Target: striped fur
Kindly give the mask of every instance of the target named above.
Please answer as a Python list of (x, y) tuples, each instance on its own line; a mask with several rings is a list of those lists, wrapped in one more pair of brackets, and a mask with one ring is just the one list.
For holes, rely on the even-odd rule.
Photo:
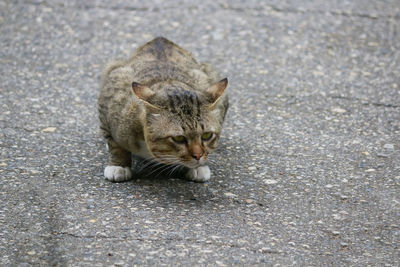
[[(226, 80), (221, 80), (217, 72), (207, 64), (197, 62), (189, 52), (164, 38), (159, 37), (139, 48), (133, 56), (127, 61), (116, 61), (108, 66), (103, 73), (101, 90), (98, 101), (99, 105), (100, 128), (110, 148), (110, 166), (130, 166), (131, 154), (147, 155), (141, 144), (147, 144), (148, 155), (153, 159), (168, 164), (180, 164), (191, 168), (195, 168), (204, 165), (210, 152), (216, 148), (219, 140), (223, 122), (228, 106), (228, 97), (224, 91), (226, 87)], [(206, 140), (202, 139), (202, 134), (212, 132), (212, 138)], [(177, 136), (185, 136), (185, 142), (177, 142), (173, 140)]]

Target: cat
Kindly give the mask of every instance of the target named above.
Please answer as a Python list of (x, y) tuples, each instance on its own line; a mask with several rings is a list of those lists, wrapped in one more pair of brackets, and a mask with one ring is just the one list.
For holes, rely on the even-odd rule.
[(104, 175), (107, 180), (115, 182), (126, 181), (132, 179), (132, 154), (146, 159), (164, 164), (184, 166), (187, 171), (185, 175), (189, 179), (196, 182), (204, 182), (209, 180), (211, 175), (210, 170), (206, 163), (209, 154), (217, 147), (226, 113), (229, 105), (227, 90), (228, 78), (222, 79), (218, 74), (209, 64), (199, 63), (194, 59), (191, 53), (165, 38), (158, 37), (139, 48), (128, 61), (121, 60), (113, 62), (106, 67), (102, 74), (101, 89), (98, 100), (99, 115), (101, 132), (107, 143), (109, 154), (109, 165), (104, 168)]

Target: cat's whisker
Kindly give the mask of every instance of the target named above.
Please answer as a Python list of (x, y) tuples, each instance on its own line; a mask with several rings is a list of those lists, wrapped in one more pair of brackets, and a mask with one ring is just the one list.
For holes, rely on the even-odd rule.
[(164, 167), (159, 169), (158, 171), (157, 169), (157, 173), (160, 174), (167, 171), (175, 166), (173, 165), (165, 165)]
[(170, 177), (175, 171), (179, 170), (178, 171), (184, 166), (180, 165), (176, 165), (168, 174)]
[(167, 176), (169, 176), (172, 170), (176, 168), (176, 165), (169, 165), (168, 168), (167, 168), (163, 171), (168, 171)]
[(159, 160), (168, 162), (168, 164), (160, 163), (158, 163), (162, 166), (155, 165), (158, 167), (154, 169), (147, 175), (150, 175), (154, 173), (159, 173), (170, 170), (171, 169), (168, 174), (169, 175), (179, 168), (182, 167), (181, 161), (176, 158), (176, 157), (168, 155), (163, 155), (158, 157)]
[(165, 164), (160, 162), (159, 163), (149, 166), (149, 168), (147, 169), (154, 170), (159, 170), (165, 167)]
[(143, 164), (142, 165), (138, 171), (139, 171), (139, 172), (148, 167), (152, 165), (157, 165), (162, 164), (154, 159), (147, 159), (144, 161), (148, 161)]
[[(176, 159), (176, 157), (168, 155), (163, 155), (158, 157), (158, 161), (157, 159), (149, 158), (144, 160), (148, 162), (146, 162), (142, 165), (139, 171), (141, 171), (146, 168), (151, 167), (152, 167), (153, 171), (148, 175), (150, 175), (158, 171), (159, 172), (161, 172), (167, 170), (168, 168), (172, 168), (175, 164), (179, 164), (180, 163), (179, 160)], [(159, 161), (159, 160), (168, 162), (168, 164)], [(171, 165), (172, 163), (172, 167)]]
[(163, 165), (159, 166), (151, 171), (148, 175), (152, 175), (154, 173), (158, 173), (156, 172), (160, 173), (167, 168), (171, 167), (170, 166), (165, 164), (161, 164)]

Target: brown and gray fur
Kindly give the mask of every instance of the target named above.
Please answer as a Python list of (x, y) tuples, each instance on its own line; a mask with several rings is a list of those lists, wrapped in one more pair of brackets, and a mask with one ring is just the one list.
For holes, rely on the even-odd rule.
[[(222, 80), (218, 73), (208, 64), (198, 63), (189, 52), (164, 38), (159, 37), (139, 48), (128, 61), (116, 61), (108, 65), (103, 72), (101, 90), (98, 101), (99, 107), (100, 128), (109, 148), (109, 163), (104, 172), (106, 179), (113, 181), (123, 181), (131, 179), (131, 155), (134, 154), (148, 159), (167, 164), (177, 164), (189, 167), (187, 177), (195, 181), (207, 181), (210, 177), (210, 170), (205, 164), (208, 156), (217, 146), (226, 112), (228, 108), (228, 97), (225, 91), (227, 84), (227, 79)], [(175, 141), (182, 137), (186, 139), (182, 142)], [(208, 140), (202, 137), (209, 137), (210, 132), (212, 137)]]

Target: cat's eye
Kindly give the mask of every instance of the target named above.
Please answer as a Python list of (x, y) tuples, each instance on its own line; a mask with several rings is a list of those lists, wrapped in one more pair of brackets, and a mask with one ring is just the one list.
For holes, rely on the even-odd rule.
[(172, 139), (174, 142), (179, 143), (184, 143), (186, 142), (186, 138), (184, 136), (180, 135), (178, 136), (173, 136)]
[(202, 140), (206, 141), (211, 139), (213, 135), (213, 133), (211, 132), (205, 132), (207, 133), (203, 133), (201, 137), (202, 139)]

